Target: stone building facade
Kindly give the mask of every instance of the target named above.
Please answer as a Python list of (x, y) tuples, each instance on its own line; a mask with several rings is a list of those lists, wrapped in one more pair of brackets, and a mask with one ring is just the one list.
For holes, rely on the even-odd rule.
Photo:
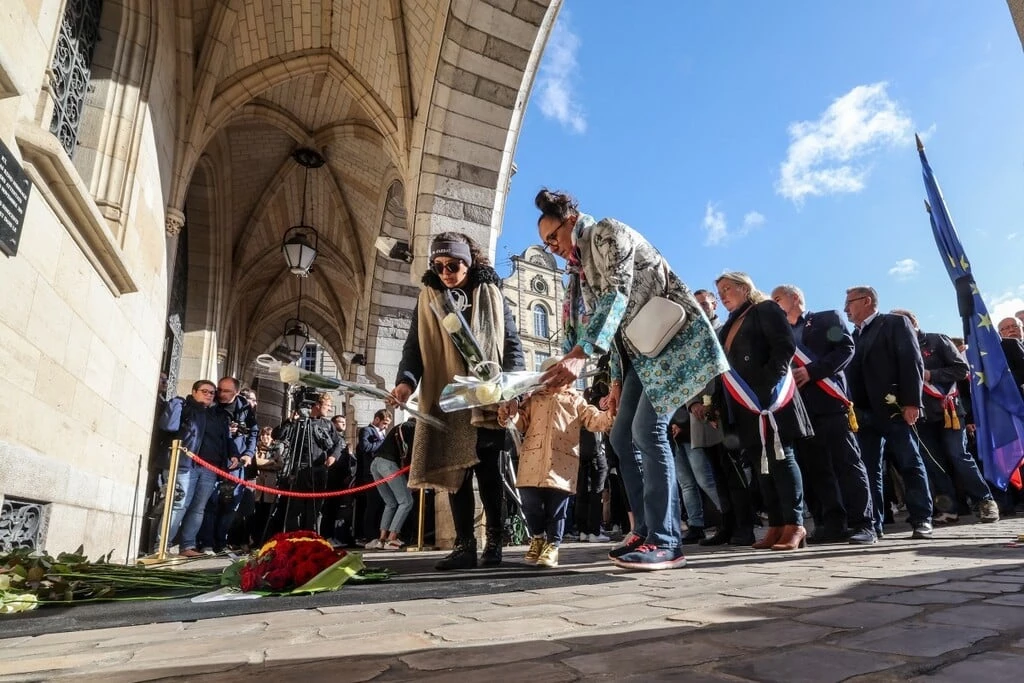
[[(562, 0), (6, 0), (0, 8), (0, 167), (0, 214), (8, 255), (0, 257), (0, 476), (0, 541), (68, 551), (83, 543), (88, 553), (135, 553), (161, 370), (171, 375), (169, 394), (187, 394), (193, 380), (230, 374), (253, 381), (256, 356), (280, 347), (287, 320), (297, 314), (335, 359), (347, 351), (365, 354), (368, 363), (343, 370), (383, 387), (392, 381), (431, 234), (460, 229), (495, 249), (518, 133), (536, 68)], [(285, 265), (281, 245), (285, 231), (301, 222), (317, 229), (317, 257), (307, 278), (295, 277)], [(19, 239), (12, 238), (20, 209), (14, 188), (23, 169), (28, 197)], [(312, 148), (326, 163), (307, 172), (294, 153)]]
[(563, 337), (561, 323), (565, 290), (563, 281), (564, 271), (558, 268), (554, 257), (538, 246), (531, 246), (520, 255), (511, 256), (512, 273), (503, 280), (503, 291), (516, 319), (525, 353), (527, 370), (539, 370), (543, 361), (555, 355), (560, 355)]

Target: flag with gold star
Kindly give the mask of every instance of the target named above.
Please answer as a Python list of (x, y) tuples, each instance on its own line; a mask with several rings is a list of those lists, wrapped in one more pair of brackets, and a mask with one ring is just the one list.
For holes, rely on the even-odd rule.
[(959, 312), (963, 320), (968, 362), (970, 366), (971, 398), (979, 454), (986, 478), (1001, 489), (1005, 489), (1008, 482), (1021, 487), (1020, 467), (1024, 458), (1024, 400), (1010, 373), (1008, 364), (986, 306), (979, 293), (970, 264), (956, 231), (940, 189), (927, 160), (921, 140), (916, 138), (927, 196), (926, 206), (937, 245), (948, 273), (956, 289)]

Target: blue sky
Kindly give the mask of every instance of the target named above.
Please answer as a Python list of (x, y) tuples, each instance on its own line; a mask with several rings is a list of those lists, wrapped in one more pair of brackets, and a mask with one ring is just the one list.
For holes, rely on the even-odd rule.
[(763, 291), (783, 282), (800, 285), (811, 309), (841, 308), (846, 288), (861, 283), (877, 287), (883, 311), (898, 307), (915, 310), (924, 330), (960, 335), (955, 295), (934, 243), (923, 202), (924, 190), (912, 134), (920, 131), (985, 301), (1002, 317), (1024, 306), (1024, 54), (1005, 0), (868, 1), (853, 3), (720, 1), (620, 3), (609, 0), (567, 0), (541, 64), (520, 137), (497, 257), (501, 274), (508, 273), (507, 257), (538, 241), (533, 196), (542, 185), (572, 192), (586, 213), (623, 220), (649, 238), (691, 288), (712, 288), (715, 276), (726, 270), (746, 270)]

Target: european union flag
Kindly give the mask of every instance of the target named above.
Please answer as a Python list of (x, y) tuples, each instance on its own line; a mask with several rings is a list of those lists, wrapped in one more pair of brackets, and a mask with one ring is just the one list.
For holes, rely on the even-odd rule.
[(971, 396), (979, 455), (987, 479), (1003, 490), (1009, 481), (1021, 487), (1019, 468), (1024, 457), (1024, 400), (1012, 377), (996, 331), (975, 282), (971, 268), (925, 154), (921, 139), (916, 139), (923, 171), (923, 177), (928, 199), (926, 203), (935, 240), (948, 273), (956, 288), (959, 312), (963, 320), (968, 362), (970, 366)]

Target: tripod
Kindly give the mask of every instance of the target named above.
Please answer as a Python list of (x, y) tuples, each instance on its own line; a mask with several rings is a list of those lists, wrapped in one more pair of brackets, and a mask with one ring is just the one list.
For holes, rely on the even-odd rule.
[[(288, 491), (307, 490), (299, 487), (306, 483), (303, 478), (308, 477), (308, 491), (313, 492), (321, 492), (326, 490), (326, 471), (319, 486), (314, 466), (313, 451), (314, 440), (311, 418), (307, 415), (289, 425), (284, 440), (287, 444), (288, 456), (284, 467), (281, 472), (281, 480), (288, 482)], [(321, 501), (315, 500), (310, 502), (293, 500), (292, 496), (278, 496), (273, 505), (263, 529), (263, 538), (266, 539), (271, 522), (278, 517), (282, 498), (287, 498), (283, 510), (282, 528), (286, 531), (292, 531), (288, 527), (292, 520), (291, 509), (293, 504), (305, 506), (304, 512), (313, 519), (301, 519), (312, 531), (317, 528)]]

